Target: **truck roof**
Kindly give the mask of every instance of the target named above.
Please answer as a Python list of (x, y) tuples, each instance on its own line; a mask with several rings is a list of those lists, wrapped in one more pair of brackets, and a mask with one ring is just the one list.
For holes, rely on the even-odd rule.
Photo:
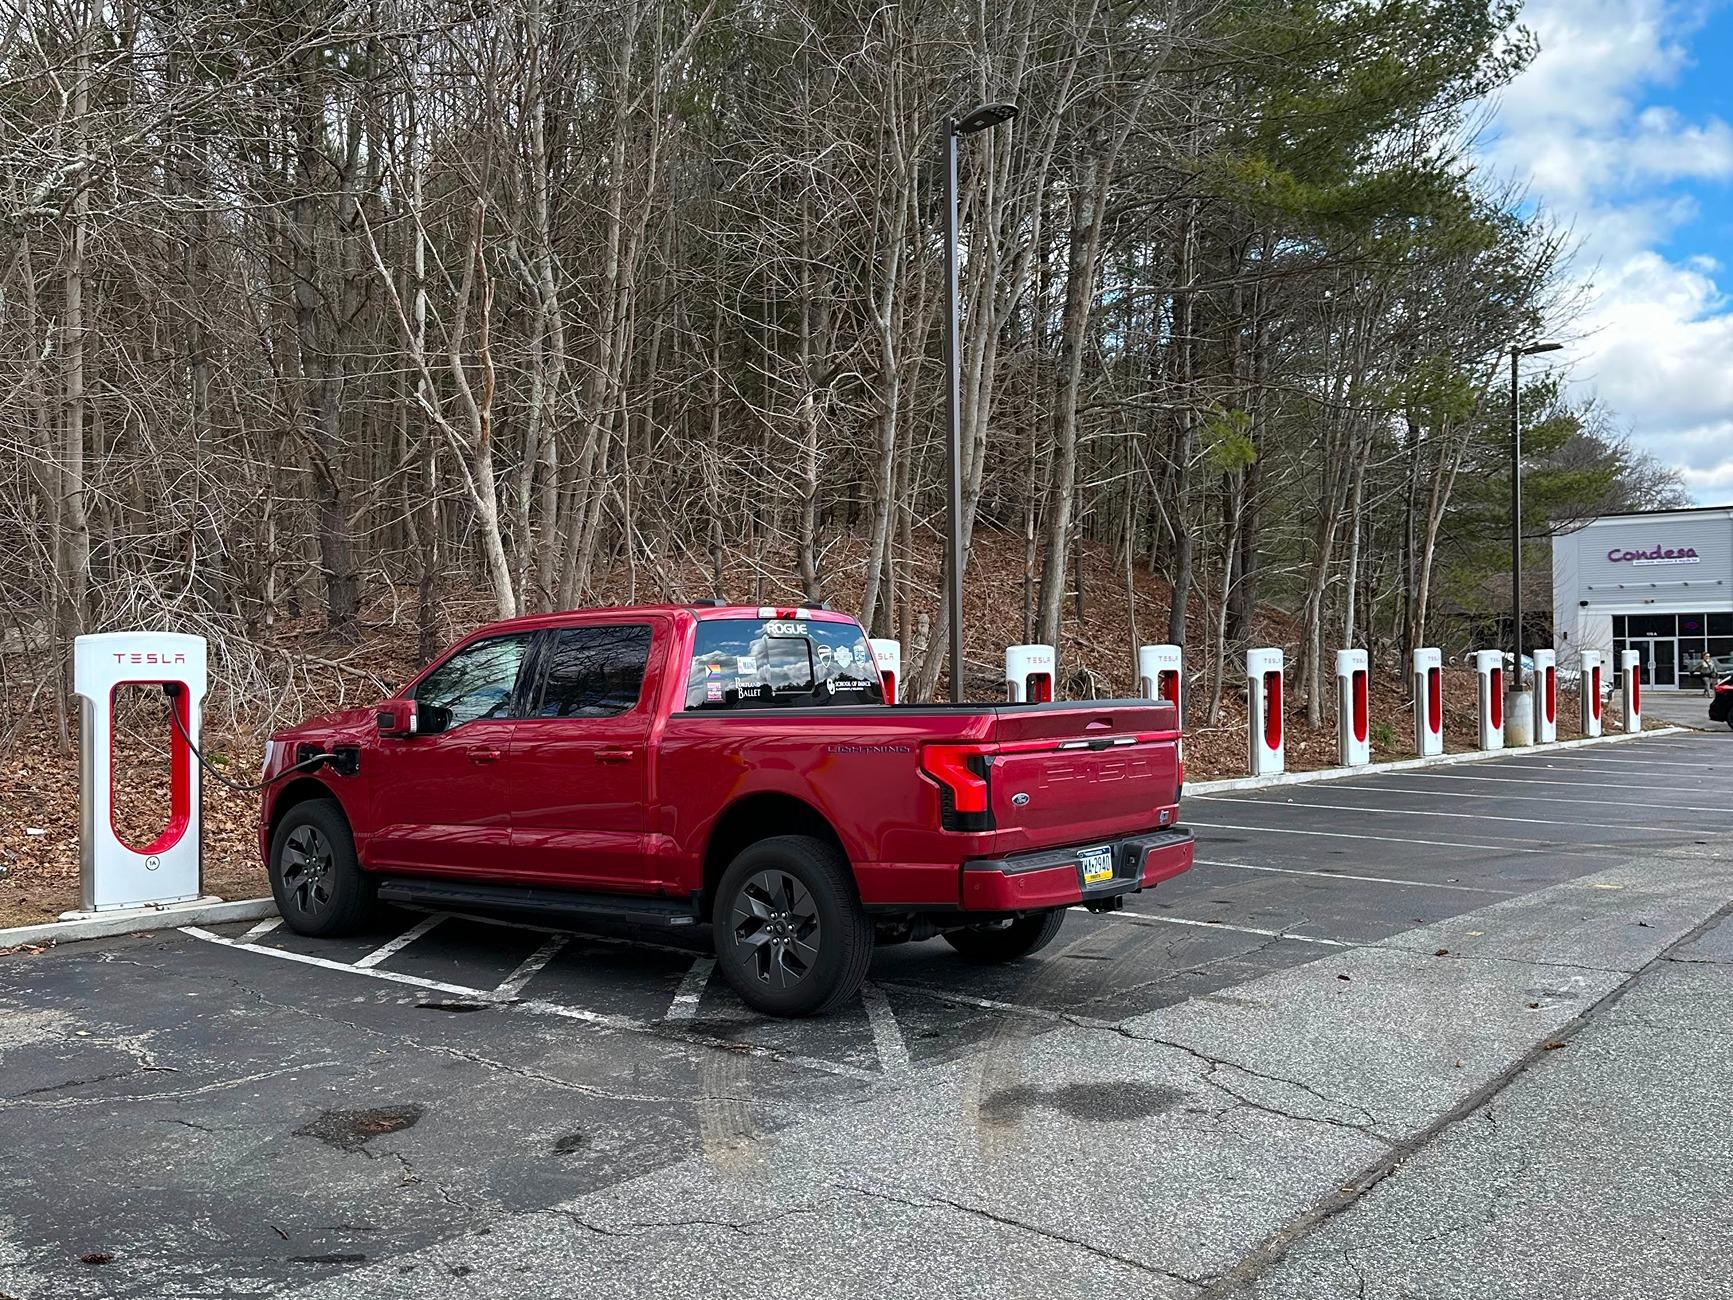
[(852, 615), (838, 611), (786, 604), (776, 605), (641, 604), (625, 606), (588, 607), (523, 616), (493, 622), (480, 626), (474, 631), (527, 630), (560, 626), (576, 617), (626, 617), (650, 614), (691, 616), (699, 620), (722, 619), (803, 619), (813, 621), (856, 622)]

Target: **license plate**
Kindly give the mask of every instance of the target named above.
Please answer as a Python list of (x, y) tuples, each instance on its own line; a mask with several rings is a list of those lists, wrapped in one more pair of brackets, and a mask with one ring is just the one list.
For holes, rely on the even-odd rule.
[(1114, 874), (1112, 849), (1108, 846), (1081, 851), (1078, 858), (1085, 885), (1100, 883), (1111, 879)]

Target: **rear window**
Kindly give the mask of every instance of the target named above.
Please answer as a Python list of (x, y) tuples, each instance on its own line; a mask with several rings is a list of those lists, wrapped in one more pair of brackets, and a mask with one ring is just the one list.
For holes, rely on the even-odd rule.
[(868, 646), (859, 626), (849, 622), (801, 620), (716, 619), (698, 622), (686, 697), (687, 710), (791, 706), (883, 704), (882, 687)]

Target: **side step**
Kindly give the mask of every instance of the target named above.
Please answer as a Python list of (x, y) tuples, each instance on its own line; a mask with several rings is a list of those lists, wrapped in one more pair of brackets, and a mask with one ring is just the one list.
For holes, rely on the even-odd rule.
[(562, 914), (637, 924), (676, 927), (695, 925), (699, 920), (693, 900), (594, 893), (554, 889), (456, 882), (423, 878), (392, 877), (381, 881), (376, 892), (382, 901), (450, 911), (486, 909)]

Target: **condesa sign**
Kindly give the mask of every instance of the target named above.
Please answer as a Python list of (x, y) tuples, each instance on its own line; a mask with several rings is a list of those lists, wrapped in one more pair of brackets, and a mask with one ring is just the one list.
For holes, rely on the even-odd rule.
[(1629, 563), (1635, 566), (1686, 564), (1697, 564), (1700, 558), (1696, 549), (1688, 546), (1676, 548), (1657, 545), (1646, 550), (1615, 547), (1606, 551), (1606, 560), (1615, 563)]

